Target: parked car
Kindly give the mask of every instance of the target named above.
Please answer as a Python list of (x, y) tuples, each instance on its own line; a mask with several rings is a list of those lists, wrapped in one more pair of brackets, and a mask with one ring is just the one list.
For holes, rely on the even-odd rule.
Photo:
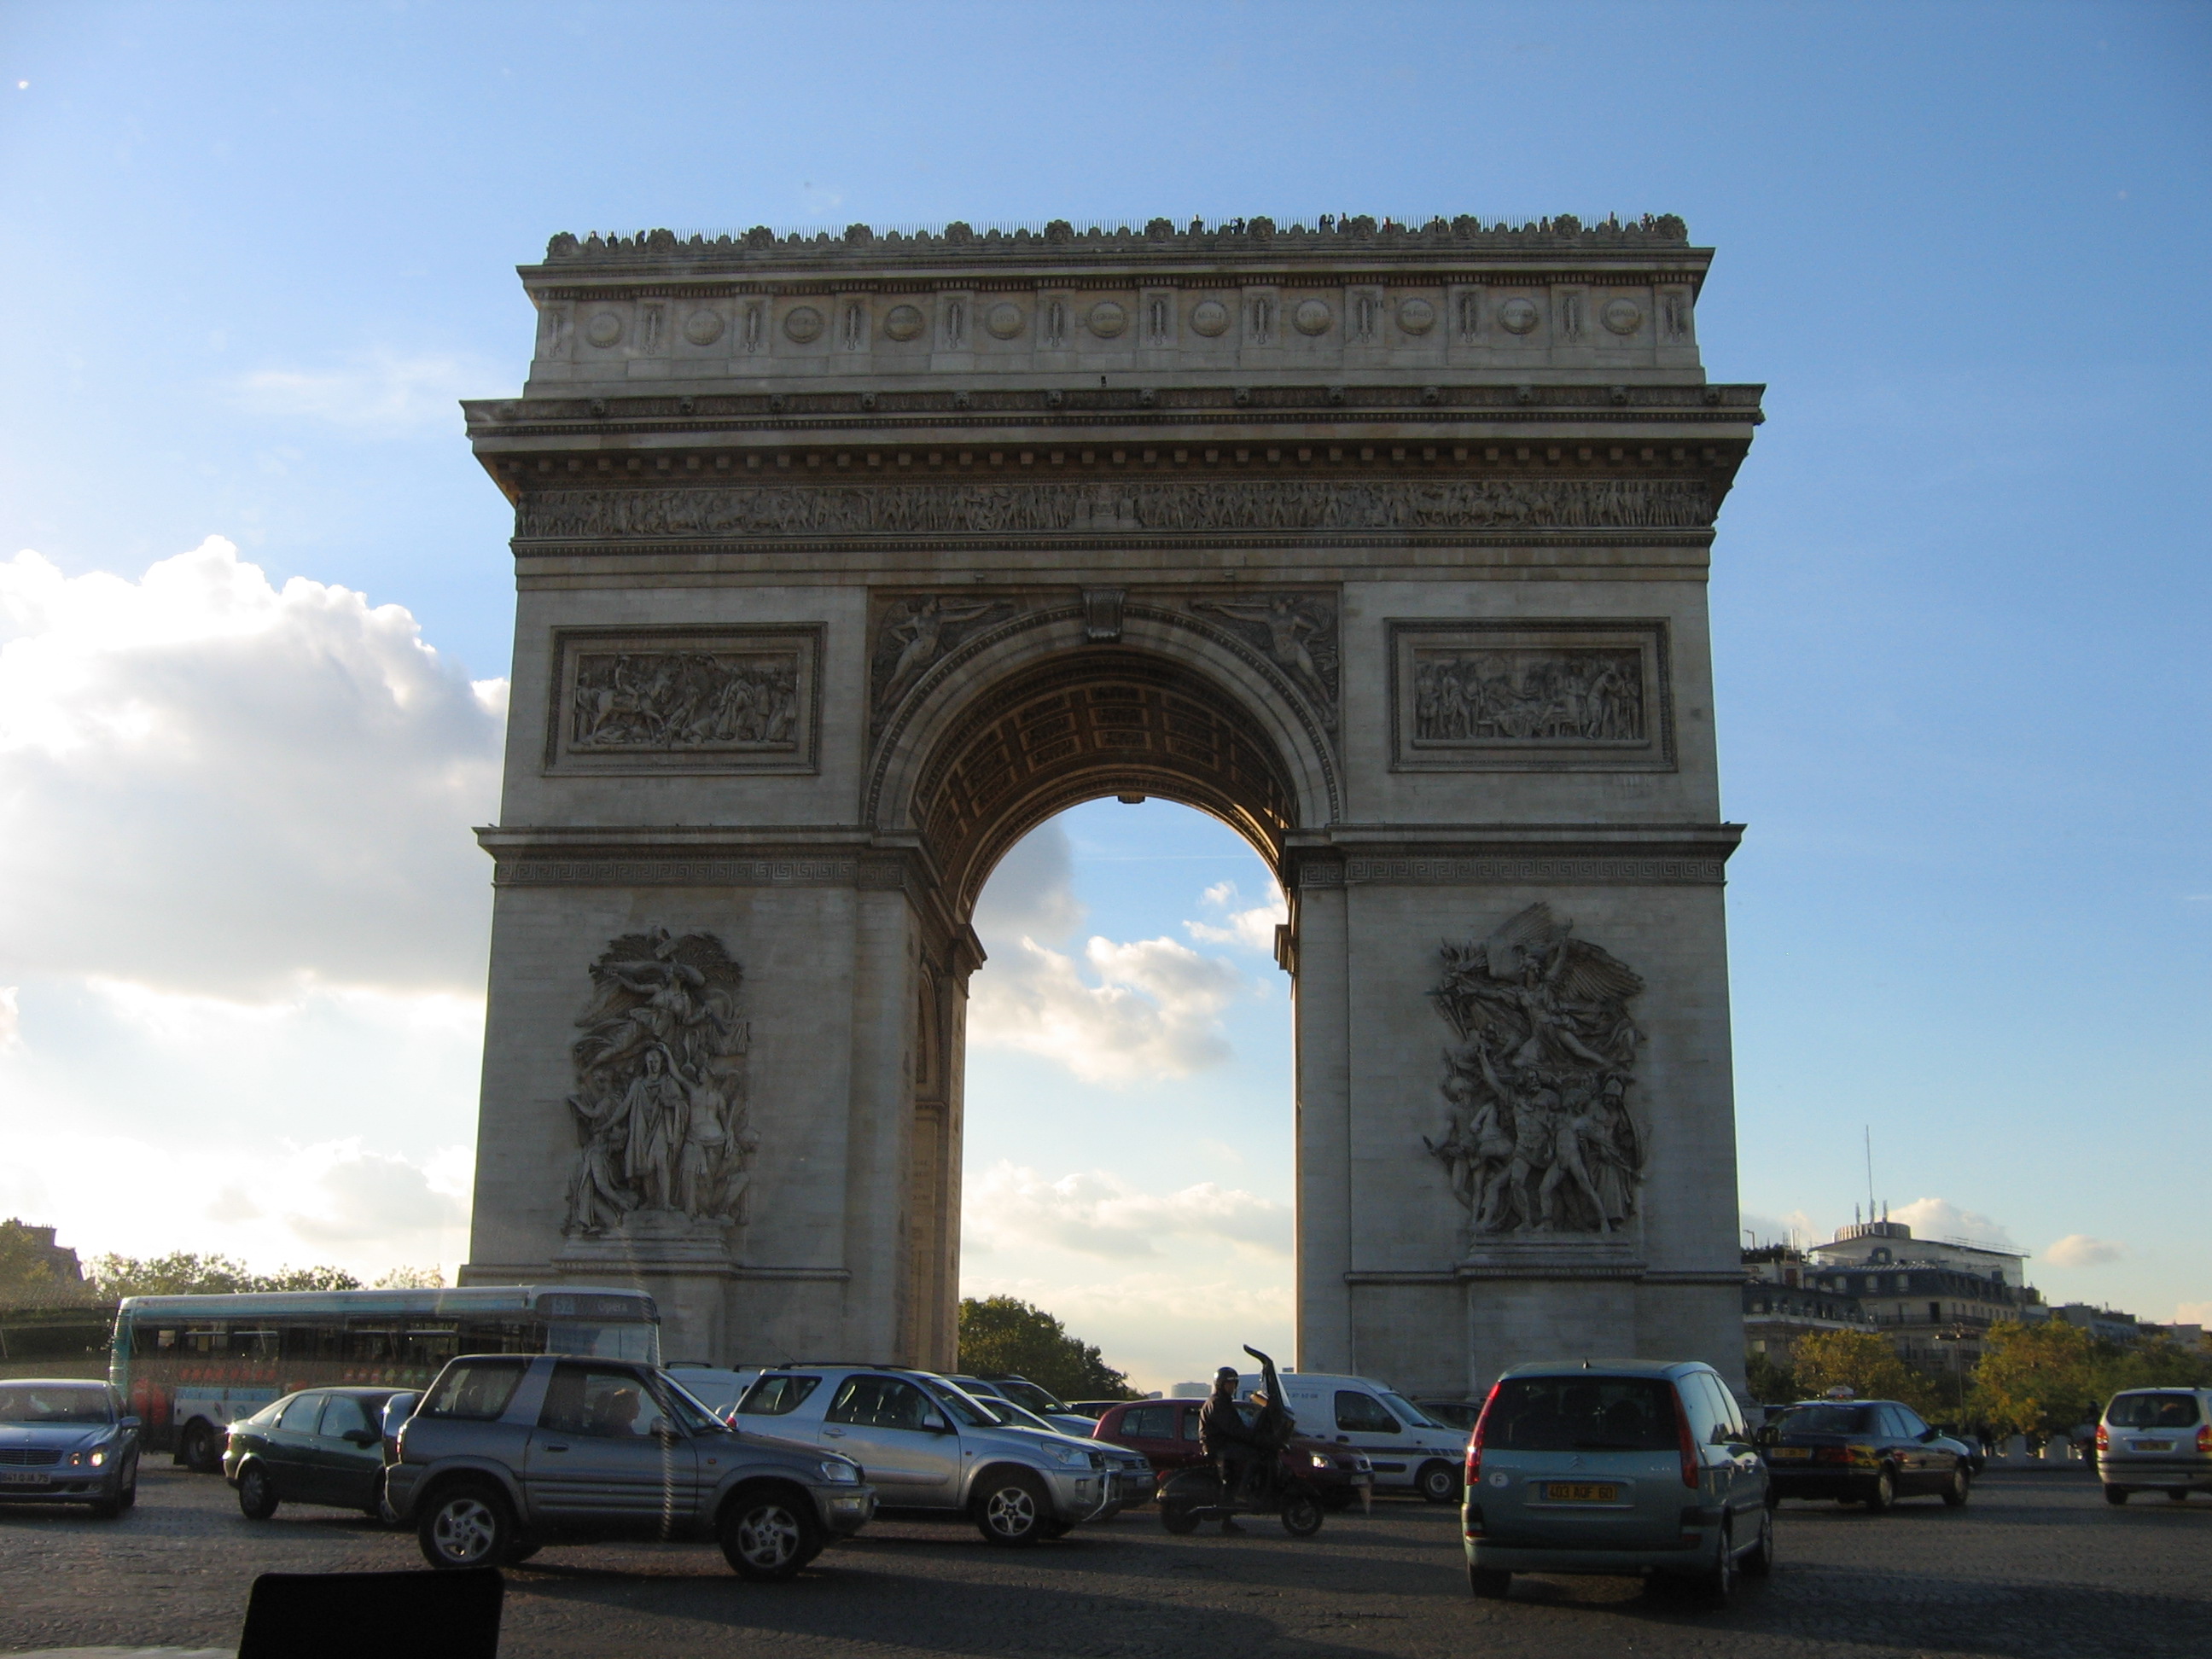
[(1151, 1471), (1142, 1458), (1090, 1440), (994, 1420), (980, 1402), (939, 1374), (892, 1367), (793, 1364), (763, 1371), (739, 1403), (733, 1420), (744, 1426), (845, 1453), (860, 1462), (878, 1489), (883, 1510), (915, 1517), (967, 1519), (994, 1545), (1025, 1546), (1064, 1534), (1078, 1524), (1104, 1521), (1129, 1504), (1151, 1495)]
[(141, 1445), (141, 1419), (127, 1413), (121, 1395), (107, 1383), (71, 1379), (12, 1379), (0, 1382), (0, 1501), (82, 1504), (99, 1518), (112, 1519), (135, 1504)]
[(383, 1423), (386, 1406), (395, 1392), (387, 1389), (331, 1388), (309, 1389), (286, 1395), (231, 1426), (221, 1465), (223, 1476), (236, 1492), (241, 1512), (251, 1521), (267, 1520), (287, 1501), (358, 1510), (374, 1518), (384, 1519), (383, 1486), (386, 1462)]
[(1070, 1413), (1091, 1419), (1094, 1422), (1111, 1406), (1122, 1402), (1113, 1401), (1080, 1401), (1067, 1402), (1067, 1408)]
[(736, 1404), (759, 1371), (759, 1367), (732, 1369), (679, 1362), (665, 1367), (688, 1393), (726, 1421)]
[(1771, 1570), (1775, 1545), (1768, 1477), (1736, 1404), (1717, 1373), (1703, 1363), (1605, 1360), (1524, 1364), (1506, 1372), (1492, 1390), (1467, 1449), (1462, 1524), (1470, 1589), (1478, 1596), (1505, 1597), (1514, 1572), (1668, 1575), (1694, 1583), (1711, 1605), (1726, 1601), (1740, 1571), (1762, 1576)]
[(1015, 1374), (997, 1375), (988, 1378), (960, 1374), (947, 1374), (949, 1379), (972, 1397), (993, 1396), (1007, 1401), (1048, 1423), (1056, 1431), (1082, 1437), (1089, 1436), (1096, 1418), (1079, 1412), (1041, 1386)]
[[(1437, 1421), (1383, 1384), (1364, 1377), (1292, 1371), (1281, 1373), (1280, 1381), (1300, 1433), (1352, 1448), (1371, 1460), (1376, 1492), (1412, 1492), (1437, 1504), (1457, 1501), (1468, 1432)], [(1240, 1395), (1261, 1386), (1261, 1379), (1255, 1374), (1239, 1377)]]
[(520, 1561), (545, 1545), (626, 1539), (717, 1539), (732, 1570), (751, 1579), (790, 1577), (833, 1541), (858, 1531), (874, 1513), (876, 1492), (848, 1455), (727, 1426), (663, 1370), (642, 1362), (524, 1356), (473, 1356), (449, 1361), (399, 1432), (399, 1461), (386, 1471), (386, 1496), (398, 1517), (416, 1528), (422, 1553), (434, 1569), (461, 1569)]
[(1430, 1419), (1465, 1433), (1470, 1433), (1480, 1416), (1482, 1401), (1460, 1399), (1437, 1399), (1424, 1397), (1413, 1402)]
[[(389, 1395), (383, 1407), (380, 1423), (382, 1462), (386, 1470), (398, 1461), (398, 1435), (423, 1396), (420, 1391), (404, 1390)], [(379, 1518), (388, 1526), (399, 1526), (400, 1518), (391, 1504), (380, 1480)]]
[[(1200, 1446), (1198, 1420), (1204, 1402), (1192, 1398), (1115, 1403), (1101, 1415), (1094, 1437), (1143, 1454), (1157, 1479), (1182, 1468), (1202, 1464), (1206, 1460)], [(1372, 1495), (1373, 1474), (1370, 1461), (1363, 1454), (1310, 1436), (1298, 1435), (1285, 1448), (1280, 1456), (1285, 1474), (1311, 1483), (1326, 1508), (1344, 1509)]]
[(2212, 1492), (2212, 1389), (2158, 1388), (2128, 1391), (2114, 1395), (2102, 1413), (2094, 1435), (2098, 1474), (2107, 1502), (2122, 1505), (2135, 1491), (2163, 1491), (2170, 1501), (2185, 1502), (2191, 1491)]
[(1936, 1495), (1954, 1508), (1966, 1504), (1972, 1490), (1972, 1454), (1964, 1443), (1940, 1434), (1900, 1401), (1827, 1398), (1796, 1403), (1772, 1412), (1757, 1439), (1771, 1477), (1774, 1498), (1797, 1498), (1864, 1504), (1872, 1513), (1885, 1512), (1902, 1496)]

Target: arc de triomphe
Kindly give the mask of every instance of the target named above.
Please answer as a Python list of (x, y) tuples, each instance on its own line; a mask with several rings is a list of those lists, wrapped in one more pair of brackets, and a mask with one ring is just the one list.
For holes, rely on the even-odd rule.
[(535, 361), (522, 395), (465, 405), (475, 453), (514, 506), (518, 615), (501, 823), (481, 831), (496, 889), (470, 1281), (630, 1279), (658, 1293), (674, 1358), (867, 1359), (953, 1364), (965, 985), (982, 959), (968, 918), (995, 860), (1050, 814), (1101, 795), (1172, 798), (1228, 822), (1278, 871), (1291, 906), (1277, 951), (1294, 985), (1299, 1364), (1467, 1389), (1523, 1358), (1628, 1352), (1741, 1364), (1723, 871), (1740, 828), (1719, 821), (1705, 589), (1715, 515), (1759, 421), (1759, 387), (1706, 382), (1692, 319), (1709, 258), (1678, 221), (1398, 226), (1356, 218), (1275, 224), (799, 236), (559, 238), (521, 276), (539, 315)]

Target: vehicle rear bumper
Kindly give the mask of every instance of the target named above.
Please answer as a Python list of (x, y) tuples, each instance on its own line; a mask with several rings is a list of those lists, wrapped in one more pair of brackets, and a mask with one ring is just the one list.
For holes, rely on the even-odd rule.
[(2191, 1455), (2168, 1459), (2152, 1456), (2132, 1456), (2123, 1459), (2098, 1458), (2095, 1465), (2100, 1480), (2107, 1486), (2212, 1490), (2212, 1461)]
[(420, 1486), (424, 1470), (423, 1466), (398, 1463), (387, 1466), (384, 1473), (384, 1497), (386, 1504), (404, 1522), (410, 1520), (412, 1504)]
[(1486, 1539), (1464, 1539), (1468, 1565), (1480, 1569), (1541, 1573), (1629, 1575), (1646, 1571), (1695, 1573), (1711, 1566), (1718, 1547), (1717, 1529), (1701, 1529), (1672, 1544), (1637, 1547), (1591, 1548), (1577, 1545), (1551, 1545), (1533, 1539), (1515, 1537), (1503, 1543)]

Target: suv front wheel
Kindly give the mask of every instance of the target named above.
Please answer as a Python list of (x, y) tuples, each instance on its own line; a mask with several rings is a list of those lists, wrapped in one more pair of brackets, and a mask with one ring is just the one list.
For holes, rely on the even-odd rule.
[(987, 1541), (1001, 1547), (1021, 1547), (1041, 1542), (1053, 1517), (1049, 1500), (1039, 1479), (1024, 1470), (1008, 1469), (991, 1472), (977, 1483), (972, 1508), (976, 1524)]
[(516, 1522), (503, 1495), (488, 1485), (465, 1481), (438, 1491), (424, 1507), (417, 1529), (421, 1552), (430, 1566), (441, 1570), (461, 1570), (496, 1565), (507, 1560), (517, 1540)]
[(778, 1580), (793, 1577), (824, 1546), (811, 1502), (771, 1488), (737, 1494), (723, 1509), (719, 1527), (719, 1540), (728, 1565), (740, 1576), (755, 1580)]

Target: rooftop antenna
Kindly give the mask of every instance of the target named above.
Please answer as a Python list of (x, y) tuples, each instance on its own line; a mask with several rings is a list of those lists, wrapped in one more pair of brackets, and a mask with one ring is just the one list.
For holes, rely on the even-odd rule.
[(1867, 1220), (1871, 1224), (1875, 1219), (1875, 1203), (1871, 1158), (1870, 1125), (1863, 1126), (1866, 1170), (1868, 1182)]

